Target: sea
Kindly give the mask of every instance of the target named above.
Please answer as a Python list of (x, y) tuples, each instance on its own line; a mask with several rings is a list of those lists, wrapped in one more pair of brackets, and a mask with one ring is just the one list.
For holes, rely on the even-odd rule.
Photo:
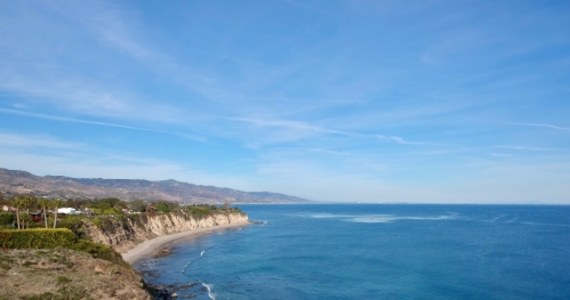
[(219, 231), (188, 240), (182, 240), (170, 245), (171, 254), (163, 257), (150, 257), (138, 262), (134, 267), (143, 273), (146, 281), (176, 290), (179, 299), (394, 299), (570, 299), (570, 206), (478, 205), (432, 205), (321, 204), (317, 205), (244, 205), (239, 207), (249, 215), (252, 224), (243, 228)]

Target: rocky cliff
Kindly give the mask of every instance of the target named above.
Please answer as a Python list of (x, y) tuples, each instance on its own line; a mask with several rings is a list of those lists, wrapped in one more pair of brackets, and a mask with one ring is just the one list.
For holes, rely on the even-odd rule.
[(141, 215), (132, 215), (128, 218), (120, 219), (109, 219), (97, 224), (85, 224), (84, 230), (86, 235), (91, 239), (97, 242), (112, 246), (117, 252), (125, 252), (133, 248), (138, 244), (152, 238), (164, 235), (189, 231), (205, 228), (213, 228), (228, 225), (246, 225), (249, 221), (247, 215), (239, 212), (226, 212), (222, 213), (216, 213), (202, 217), (196, 217), (182, 213), (178, 213), (158, 214), (153, 216)]

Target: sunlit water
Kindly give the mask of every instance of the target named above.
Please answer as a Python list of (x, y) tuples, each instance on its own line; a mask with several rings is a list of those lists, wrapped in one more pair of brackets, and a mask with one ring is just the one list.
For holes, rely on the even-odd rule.
[(570, 299), (570, 206), (462, 206), (440, 205), (260, 205), (242, 207), (256, 223), (242, 229), (225, 231), (174, 244), (172, 255), (160, 258), (150, 258), (137, 264), (136, 268), (147, 273), (146, 278), (149, 282), (185, 287), (177, 292), (180, 297), (194, 295), (196, 299), (486, 299)]

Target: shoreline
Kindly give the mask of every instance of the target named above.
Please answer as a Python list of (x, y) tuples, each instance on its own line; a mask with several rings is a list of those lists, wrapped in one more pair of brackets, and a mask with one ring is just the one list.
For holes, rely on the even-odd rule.
[(131, 265), (140, 260), (151, 255), (161, 248), (172, 242), (185, 238), (193, 238), (203, 234), (214, 232), (219, 230), (237, 228), (246, 226), (250, 224), (250, 222), (245, 223), (231, 224), (220, 225), (213, 227), (193, 229), (193, 230), (159, 236), (145, 241), (135, 246), (134, 248), (122, 253), (120, 253), (123, 259)]

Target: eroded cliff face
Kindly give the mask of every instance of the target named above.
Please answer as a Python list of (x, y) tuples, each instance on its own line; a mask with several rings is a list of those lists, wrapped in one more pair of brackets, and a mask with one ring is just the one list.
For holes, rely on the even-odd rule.
[(117, 252), (125, 252), (133, 248), (138, 244), (146, 240), (159, 236), (205, 228), (213, 228), (225, 225), (246, 225), (249, 221), (246, 214), (235, 212), (229, 213), (218, 213), (200, 218), (182, 214), (158, 214), (153, 216), (141, 215), (135, 215), (123, 220), (108, 220), (103, 224), (85, 224), (84, 230), (86, 235), (94, 241), (112, 246)]

